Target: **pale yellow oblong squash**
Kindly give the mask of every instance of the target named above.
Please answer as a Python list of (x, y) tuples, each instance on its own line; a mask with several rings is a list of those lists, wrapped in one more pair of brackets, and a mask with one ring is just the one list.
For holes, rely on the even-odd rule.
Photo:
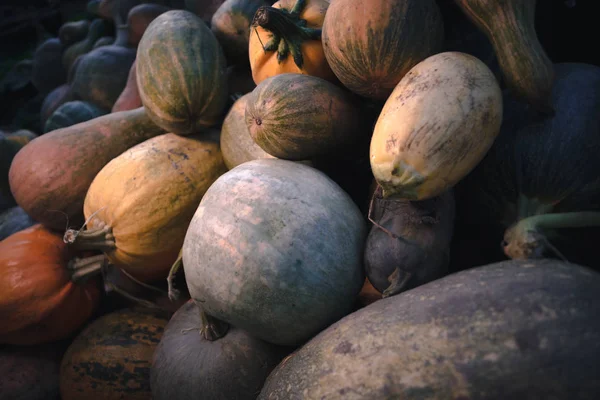
[(375, 178), (382, 187), (384, 197), (394, 197), (412, 200), (421, 200), (435, 197), (452, 187), (467, 175), (481, 160), (492, 145), (499, 132), (503, 113), (501, 89), (494, 75), (484, 63), (475, 57), (461, 52), (444, 52), (429, 57), (413, 67), (398, 84), (386, 102), (375, 125), (370, 148), (370, 164)]
[(87, 230), (79, 232), (74, 238), (65, 237), (78, 248), (104, 251), (110, 261), (138, 279), (147, 282), (167, 277), (167, 273), (179, 254), (190, 221), (208, 187), (227, 170), (222, 157), (218, 140), (210, 140), (204, 135), (179, 136), (170, 132), (146, 141), (128, 150), (108, 163), (95, 177), (87, 193), (84, 204), (84, 216), (89, 219)]

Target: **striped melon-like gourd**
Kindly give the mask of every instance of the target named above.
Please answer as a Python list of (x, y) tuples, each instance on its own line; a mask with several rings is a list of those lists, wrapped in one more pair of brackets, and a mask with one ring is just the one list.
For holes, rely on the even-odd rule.
[(158, 125), (170, 132), (182, 135), (194, 133), (218, 123), (226, 105), (227, 91), (226, 61), (221, 47), (214, 35), (205, 22), (191, 12), (183, 10), (172, 10), (162, 14), (150, 23), (138, 46), (136, 67), (137, 79), (141, 99), (151, 119)]

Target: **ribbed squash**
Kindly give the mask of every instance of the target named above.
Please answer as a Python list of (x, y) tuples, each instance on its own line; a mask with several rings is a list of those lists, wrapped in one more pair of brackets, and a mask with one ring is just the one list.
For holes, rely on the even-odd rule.
[(455, 0), (456, 3), (478, 28), (486, 34), (493, 46), (499, 62), (506, 83), (516, 96), (526, 101), (542, 113), (554, 113), (551, 103), (552, 87), (555, 79), (554, 74), (553, 64), (540, 43), (535, 30), (535, 20), (536, 0), (506, 0), (502, 1), (488, 0)]
[(106, 111), (88, 102), (77, 100), (62, 104), (49, 118), (44, 126), (44, 133), (70, 126), (96, 118), (107, 113)]
[(250, 29), (254, 16), (259, 7), (269, 5), (263, 0), (226, 0), (217, 10), (213, 16), (211, 22), (211, 29), (222, 46), (226, 57), (230, 64), (246, 65), (250, 62), (248, 54)]
[(314, 76), (291, 73), (286, 73), (274, 76), (263, 81), (254, 89), (248, 98), (245, 111), (246, 124), (254, 141), (264, 150), (275, 157), (291, 160), (300, 160), (309, 159), (343, 149), (358, 140), (363, 130), (361, 111), (358, 101), (352, 94), (325, 80)]
[(337, 83), (337, 79), (326, 61), (321, 40), (321, 31), (324, 19), (330, 3), (324, 0), (280, 0), (271, 7), (262, 7), (256, 12), (251, 28), (249, 46), (250, 63), (254, 80), (257, 84), (270, 77), (283, 73), (296, 73), (316, 76)]
[(435, 0), (371, 0), (367, 2), (350, 0), (335, 0), (329, 8), (323, 24), (323, 46), (327, 61), (338, 78), (347, 88), (360, 95), (379, 100), (385, 100), (405, 74), (417, 63), (440, 51), (443, 45), (444, 29), (442, 16)]
[(148, 27), (138, 46), (136, 64), (137, 81), (142, 102), (154, 122), (168, 131), (184, 135), (194, 133), (217, 124), (222, 115), (227, 99), (227, 86), (226, 63), (221, 47), (211, 30), (200, 18), (188, 11), (182, 10), (172, 10), (158, 16)]
[(36, 220), (45, 225), (54, 229), (64, 231), (67, 220), (73, 224), (83, 224), (83, 203), (90, 184), (98, 172), (112, 159), (134, 145), (165, 132), (152, 122), (142, 107), (138, 109), (108, 114), (85, 122), (44, 134), (28, 143), (15, 157), (10, 167), (9, 176), (10, 187), (17, 204)]
[(393, 196), (410, 200), (422, 200), (438, 196), (459, 182), (483, 159), (499, 132), (503, 113), (501, 90), (493, 74), (485, 64), (473, 56), (458, 52), (444, 52), (430, 57), (413, 67), (398, 84), (385, 104), (375, 126), (370, 148), (370, 164), (375, 178), (383, 190), (383, 198)]
[(220, 138), (220, 143), (224, 161), (229, 170), (245, 162), (256, 159), (267, 158), (276, 158), (267, 153), (259, 146), (254, 142), (246, 125), (245, 116), (246, 103), (250, 95), (249, 93), (236, 100), (223, 121)]
[(168, 315), (150, 310), (139, 308), (126, 308), (100, 317), (87, 326), (75, 339), (64, 354), (60, 369), (60, 392), (62, 400), (80, 400), (84, 399), (95, 400), (148, 400), (152, 398), (149, 377), (153, 353), (161, 338), (168, 319)]
[(66, 268), (73, 255), (68, 250), (60, 235), (50, 231), (39, 224), (10, 235), (0, 242), (0, 323), (0, 343), (28, 345), (54, 341), (67, 338), (83, 325), (92, 315), (98, 304), (100, 296), (98, 280), (77, 283), (73, 281), (73, 271)]
[(130, 149), (111, 161), (97, 174), (86, 195), (84, 206), (85, 217), (89, 220), (86, 231), (82, 231), (66, 240), (81, 249), (104, 250), (111, 262), (140, 280), (147, 281), (164, 278), (179, 254), (187, 228), (200, 201), (208, 188), (226, 169), (217, 143), (193, 137), (184, 137), (170, 133), (146, 141)]

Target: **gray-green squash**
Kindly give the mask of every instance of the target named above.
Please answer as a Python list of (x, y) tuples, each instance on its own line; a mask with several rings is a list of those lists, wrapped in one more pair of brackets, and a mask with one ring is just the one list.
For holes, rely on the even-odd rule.
[(348, 316), (325, 330), (280, 364), (269, 376), (258, 400), (335, 399), (353, 400), (360, 399), (392, 400), (501, 399), (521, 400), (544, 399), (596, 399), (600, 390), (597, 365), (600, 349), (600, 274), (581, 266), (553, 260), (534, 260), (530, 261), (506, 261), (465, 270), (392, 297), (378, 301)]
[(311, 167), (295, 162), (277, 159), (261, 159), (246, 162), (227, 172), (217, 179), (205, 194), (190, 224), (184, 242), (182, 254), (187, 285), (191, 295), (202, 307), (207, 314), (241, 329), (258, 338), (271, 343), (283, 345), (298, 345), (350, 312), (364, 281), (362, 257), (367, 231), (366, 223), (359, 209), (342, 189), (323, 173)]

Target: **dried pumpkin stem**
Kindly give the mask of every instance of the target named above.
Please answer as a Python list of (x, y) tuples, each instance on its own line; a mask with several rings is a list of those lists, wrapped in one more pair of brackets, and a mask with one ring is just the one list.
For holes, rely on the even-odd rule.
[(81, 231), (77, 231), (76, 234), (72, 235), (67, 239), (67, 243), (72, 244), (79, 250), (87, 250), (110, 251), (114, 250), (116, 248), (115, 239), (110, 226), (105, 226), (99, 229)]
[(103, 255), (97, 255), (84, 258), (76, 258), (72, 260), (68, 263), (68, 268), (71, 272), (71, 280), (76, 283), (83, 281), (93, 276), (100, 275), (104, 266), (106, 262), (106, 257)]
[[(211, 341), (217, 340), (225, 336), (229, 329), (229, 325), (225, 322), (219, 320), (205, 313), (202, 307), (197, 300), (193, 300), (200, 314), (201, 322), (202, 325), (200, 329), (200, 333), (204, 339)], [(189, 328), (182, 330), (182, 333), (194, 330), (198, 328)]]
[(180, 250), (178, 257), (172, 266), (167, 277), (168, 291), (168, 298), (172, 301), (178, 300), (180, 292), (173, 287), (173, 281), (174, 277), (183, 264), (182, 259), (182, 250)]
[(302, 43), (307, 40), (320, 40), (321, 36), (321, 29), (307, 27), (307, 22), (299, 17), (306, 4), (306, 0), (298, 0), (295, 4), (291, 11), (289, 11), (268, 6), (262, 6), (256, 12), (253, 21), (253, 26), (260, 26), (264, 29), (270, 31), (273, 35), (267, 44), (262, 48), (266, 51), (274, 51), (276, 48), (278, 53), (277, 58), (280, 63), (284, 61), (291, 54), (297, 67), (302, 69), (303, 63), (303, 57), (301, 49)]

